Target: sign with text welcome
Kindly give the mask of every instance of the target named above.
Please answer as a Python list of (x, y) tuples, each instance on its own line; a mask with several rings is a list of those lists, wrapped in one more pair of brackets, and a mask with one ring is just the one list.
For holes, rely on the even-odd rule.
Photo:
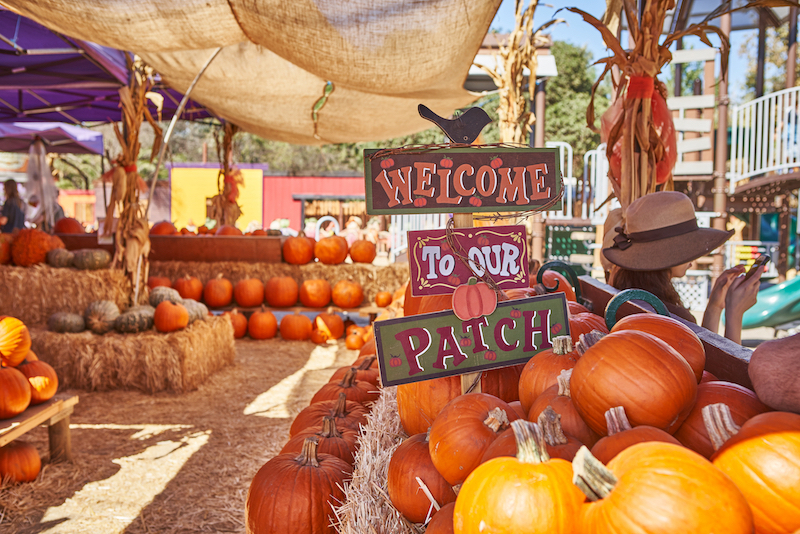
[(495, 313), (461, 322), (451, 310), (374, 322), (376, 345), (382, 384), (388, 386), (414, 382), (522, 364), (539, 352), (552, 347), (552, 339), (559, 335), (570, 335), (566, 300), (563, 293), (552, 294), (498, 303)]
[[(530, 210), (548, 205), (562, 194), (562, 183), (557, 149), (509, 148), (488, 147), (484, 148), (438, 148), (434, 150), (407, 151), (370, 158), (378, 149), (368, 149), (364, 151), (367, 209), (367, 214), (483, 212), (510, 212)], [(549, 209), (555, 210), (562, 208), (560, 200)]]
[(413, 231), (408, 231), (410, 277), (412, 296), (452, 294), (456, 287), (467, 282), (470, 277), (488, 274), (501, 289), (523, 288), (528, 287), (528, 261), (526, 231), (523, 225), (459, 228), (452, 229), (452, 238), (469, 258), (467, 264), (456, 256), (448, 243), (445, 229)]

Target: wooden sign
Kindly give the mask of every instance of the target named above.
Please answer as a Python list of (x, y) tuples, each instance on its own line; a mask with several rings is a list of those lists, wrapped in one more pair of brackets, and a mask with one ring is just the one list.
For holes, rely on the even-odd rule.
[(461, 322), (451, 310), (374, 322), (377, 353), (383, 386), (390, 386), (522, 364), (539, 352), (552, 347), (553, 338), (560, 335), (570, 335), (566, 300), (563, 292), (498, 303), (493, 314)]
[(367, 209), (368, 214), (442, 213), (467, 212), (515, 212), (547, 207), (553, 210), (561, 209), (562, 182), (557, 149), (533, 148), (464, 148), (438, 148), (434, 150), (407, 151), (371, 158), (377, 149), (364, 150)]
[(445, 229), (408, 231), (410, 277), (412, 296), (452, 294), (456, 287), (467, 282), (470, 277), (488, 274), (501, 289), (524, 288), (529, 286), (528, 271), (526, 230), (524, 225), (501, 226), (452, 229), (452, 237), (469, 259), (466, 263), (456, 256), (448, 243)]

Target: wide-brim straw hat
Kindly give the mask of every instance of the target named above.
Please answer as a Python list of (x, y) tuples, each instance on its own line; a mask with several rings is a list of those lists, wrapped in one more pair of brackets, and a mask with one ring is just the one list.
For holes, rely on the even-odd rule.
[(625, 217), (625, 229), (617, 227), (613, 246), (603, 249), (603, 253), (610, 262), (625, 269), (637, 271), (650, 271), (661, 270), (684, 264), (710, 253), (726, 242), (735, 232), (698, 227), (692, 202), (687, 196), (679, 192), (672, 191), (651, 193), (636, 200), (629, 205)]

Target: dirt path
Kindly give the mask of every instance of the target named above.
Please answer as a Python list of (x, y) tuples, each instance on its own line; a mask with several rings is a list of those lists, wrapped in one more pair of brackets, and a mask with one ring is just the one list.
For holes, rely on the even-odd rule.
[(357, 352), (345, 349), (342, 341), (336, 346), (317, 346), (310, 343), (278, 340), (263, 341), (239, 340), (236, 363), (214, 375), (196, 391), (182, 395), (168, 394), (149, 395), (130, 391), (94, 392), (70, 392), (81, 396), (71, 420), (74, 463), (48, 465), (47, 430), (39, 427), (22, 438), (36, 445), (44, 462), (43, 472), (35, 483), (0, 487), (0, 533), (50, 533), (69, 534), (244, 532), (244, 505), (249, 482), (260, 467), (280, 450), (287, 439), (291, 421), (336, 369), (355, 360)]

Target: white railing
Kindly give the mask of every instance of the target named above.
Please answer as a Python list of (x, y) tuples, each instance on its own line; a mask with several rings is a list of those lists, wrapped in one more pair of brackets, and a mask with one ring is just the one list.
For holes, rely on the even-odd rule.
[(546, 148), (557, 148), (559, 151), (559, 161), (562, 177), (564, 189), (563, 204), (563, 209), (559, 212), (554, 211), (544, 212), (544, 218), (552, 220), (573, 219), (573, 210), (577, 180), (573, 175), (573, 149), (567, 142), (546, 142)]
[(606, 144), (602, 143), (594, 150), (588, 151), (584, 156), (584, 166), (586, 175), (588, 179), (581, 194), (582, 204), (581, 218), (591, 220), (593, 225), (603, 225), (609, 211), (620, 206), (616, 198), (603, 204), (611, 193), (608, 172), (608, 160), (606, 154)]
[(411, 230), (417, 230), (438, 229), (445, 228), (447, 221), (450, 217), (450, 214), (437, 214), (391, 215), (390, 230), (390, 240), (389, 262), (393, 263), (399, 255), (406, 251), (408, 246), (407, 237), (407, 232)]
[(800, 86), (769, 94), (742, 105), (732, 107), (732, 122), (730, 169), (730, 193), (744, 180), (771, 172), (784, 173), (795, 167), (800, 167), (800, 142), (798, 113), (800, 106)]

